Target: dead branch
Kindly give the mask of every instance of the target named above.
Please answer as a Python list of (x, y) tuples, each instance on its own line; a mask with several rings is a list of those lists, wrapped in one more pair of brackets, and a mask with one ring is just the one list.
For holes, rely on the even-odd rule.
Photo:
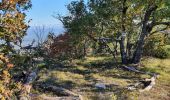
[(26, 81), (24, 85), (23, 83), (23, 87), (21, 91), (20, 92), (20, 97), (19, 95), (20, 100), (28, 100), (30, 97), (29, 96), (32, 86), (33, 81), (34, 82), (37, 77), (37, 71), (32, 71), (34, 72), (31, 72), (28, 76)]
[(53, 96), (41, 95), (33, 95), (32, 93), (31, 98), (31, 100), (83, 100), (79, 97), (70, 96), (68, 97), (69, 96), (57, 97), (58, 96), (54, 97), (56, 96), (51, 97)]
[(145, 79), (145, 83), (146, 83), (150, 82), (149, 83), (144, 89), (138, 90), (141, 92), (148, 91), (156, 84), (155, 80), (156, 82), (157, 75), (152, 76), (150, 79)]
[(61, 87), (58, 87), (50, 85), (43, 85), (40, 87), (46, 88), (44, 89), (49, 90), (55, 92), (57, 95), (57, 93), (60, 94), (67, 96), (77, 96), (79, 95), (68, 90)]
[[(56, 95), (60, 95), (63, 97), (44, 97), (47, 98), (61, 98), (61, 99), (62, 100), (83, 100), (82, 96), (78, 94), (64, 88), (51, 85), (47, 84), (35, 84), (39, 87), (38, 88), (44, 89), (43, 90), (52, 92), (56, 94)], [(67, 99), (69, 98), (78, 98), (76, 99)], [(45, 99), (48, 100), (52, 100), (50, 99)], [(60, 99), (55, 99), (56, 100), (60, 100)]]
[(129, 90), (137, 90), (137, 89), (141, 84), (143, 86), (142, 89), (139, 89), (139, 93), (140, 92), (148, 91), (157, 83), (155, 82), (157, 77), (158, 77), (158, 74), (154, 73), (146, 72), (141, 71), (133, 67), (125, 66), (122, 67), (130, 71), (132, 71), (136, 73), (145, 74), (149, 75), (152, 77), (150, 79), (146, 79), (137, 83), (133, 84), (135, 85), (130, 85), (126, 88)]

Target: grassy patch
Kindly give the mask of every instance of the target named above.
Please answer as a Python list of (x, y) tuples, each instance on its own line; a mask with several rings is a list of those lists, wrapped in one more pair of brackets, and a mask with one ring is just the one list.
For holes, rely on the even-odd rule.
[[(74, 65), (67, 65), (52, 67), (50, 67), (54, 69), (46, 69), (42, 70), (39, 74), (40, 78), (38, 81), (40, 83), (46, 83), (62, 87), (81, 94), (84, 98), (86, 100), (138, 100), (142, 100), (146, 99), (153, 100), (165, 100), (169, 97), (170, 93), (169, 89), (170, 85), (170, 75), (169, 77), (170, 69), (170, 59), (164, 59), (146, 58), (142, 60), (141, 69), (141, 70), (160, 73), (160, 77), (158, 79), (156, 83), (156, 85), (150, 92), (140, 93), (135, 91), (133, 92), (127, 91), (126, 86), (130, 84), (133, 84), (143, 78), (146, 78), (150, 76), (146, 75), (141, 75), (131, 72), (120, 69), (117, 64), (115, 64), (112, 58), (113, 57), (86, 57), (86, 59), (79, 60), (75, 60), (73, 61)], [(99, 82), (106, 84), (106, 89), (102, 90), (95, 88), (95, 84)]]
[(156, 86), (150, 91), (152, 92), (147, 92), (139, 95), (139, 98), (144, 98), (140, 100), (146, 99), (157, 100), (169, 100), (170, 98), (170, 59), (163, 59), (151, 58), (147, 58), (142, 61), (143, 68), (142, 69), (146, 71), (155, 72), (160, 74), (157, 81), (156, 82)]

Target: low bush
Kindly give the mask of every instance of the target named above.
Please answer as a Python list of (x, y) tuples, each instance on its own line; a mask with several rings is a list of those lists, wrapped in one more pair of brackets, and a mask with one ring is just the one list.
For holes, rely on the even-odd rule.
[(166, 47), (167, 39), (164, 35), (160, 34), (155, 34), (150, 36), (146, 39), (146, 41), (144, 47), (143, 55), (146, 56), (150, 56), (160, 58), (167, 58), (169, 56), (168, 49)]
[(161, 48), (156, 48), (158, 49), (154, 50), (154, 56), (158, 58), (167, 58), (169, 55), (168, 50), (164, 47), (159, 47)]

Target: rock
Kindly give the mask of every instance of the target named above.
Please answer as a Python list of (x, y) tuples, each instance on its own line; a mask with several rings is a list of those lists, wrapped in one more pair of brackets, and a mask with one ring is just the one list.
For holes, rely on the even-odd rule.
[(22, 97), (18, 100), (30, 100), (26, 97)]
[(95, 86), (96, 88), (101, 89), (106, 89), (106, 85), (103, 83), (96, 83)]

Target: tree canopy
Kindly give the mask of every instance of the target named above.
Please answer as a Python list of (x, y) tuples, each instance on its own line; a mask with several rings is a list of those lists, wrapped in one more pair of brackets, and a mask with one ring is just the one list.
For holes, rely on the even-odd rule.
[(140, 62), (143, 50), (143, 46), (145, 42), (145, 38), (146, 38), (152, 34), (168, 29), (170, 25), (170, 4), (169, 0), (129, 0), (88, 0), (87, 4), (85, 4), (83, 0), (79, 0), (81, 1), (74, 1), (70, 3), (67, 7), (69, 12), (69, 15), (65, 16), (60, 16), (58, 17), (65, 27), (70, 34), (75, 34), (81, 36), (86, 36), (92, 39), (92, 40), (100, 42), (98, 38), (109, 38), (114, 42), (119, 42), (120, 46), (120, 51), (122, 59), (122, 62), (125, 63), (131, 62), (132, 63), (136, 63)]

